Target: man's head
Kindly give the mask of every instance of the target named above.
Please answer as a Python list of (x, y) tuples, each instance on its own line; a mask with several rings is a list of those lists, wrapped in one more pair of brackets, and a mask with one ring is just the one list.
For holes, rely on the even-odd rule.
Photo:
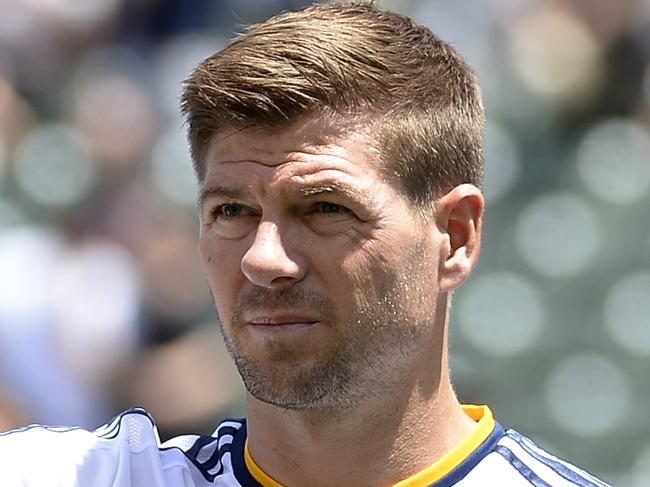
[(333, 3), (313, 6), (299, 12), (289, 12), (252, 27), (221, 51), (203, 61), (186, 82), (182, 100), (182, 109), (187, 118), (193, 163), (200, 180), (205, 176), (205, 156), (211, 139), (224, 129), (249, 127), (282, 128), (304, 117), (333, 116), (369, 128), (379, 152), (383, 174), (417, 205), (426, 206), (439, 194), (464, 182), (482, 186), (484, 117), (479, 91), (473, 72), (452, 47), (439, 39), (428, 29), (401, 15), (382, 11), (367, 3)]
[(342, 409), (393, 390), (405, 380), (419, 380), (427, 375), (439, 380), (445, 366), (444, 337), (448, 294), (464, 280), (479, 256), (480, 238), (483, 113), (473, 75), (453, 49), (407, 18), (360, 4), (329, 4), (279, 16), (252, 28), (220, 52), (203, 62), (188, 80), (183, 98), (195, 166), (201, 183), (201, 257), (216, 304), (224, 337), (250, 393), (258, 399), (287, 409)]

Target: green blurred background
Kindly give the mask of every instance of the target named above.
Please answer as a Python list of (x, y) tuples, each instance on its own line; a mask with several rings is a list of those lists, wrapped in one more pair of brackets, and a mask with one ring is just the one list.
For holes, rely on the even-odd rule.
[[(198, 61), (222, 47), (240, 26), (307, 3), (299, 0), (90, 0), (12, 0), (2, 3), (0, 27), (0, 430), (31, 422), (96, 426), (134, 403), (145, 406), (156, 416), (163, 439), (184, 432), (210, 433), (219, 416), (242, 413), (242, 388), (218, 336), (215, 317), (197, 256), (196, 188), (177, 105), (181, 81)], [(478, 72), (488, 114), (486, 195), (487, 205), (483, 255), (474, 276), (455, 296), (451, 331), (452, 365), (455, 384), (463, 402), (490, 403), (499, 421), (537, 439), (544, 446), (619, 486), (650, 486), (650, 422), (646, 412), (650, 391), (650, 0), (384, 0), (382, 6), (412, 16), (458, 48)]]

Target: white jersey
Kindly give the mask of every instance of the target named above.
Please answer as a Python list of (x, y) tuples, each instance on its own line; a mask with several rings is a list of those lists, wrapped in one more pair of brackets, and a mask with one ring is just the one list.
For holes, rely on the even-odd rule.
[[(279, 483), (261, 471), (249, 454), (246, 443), (246, 420), (223, 420), (211, 436), (183, 435), (161, 444), (154, 421), (144, 409), (136, 408), (125, 412), (106, 425), (94, 431), (72, 428), (52, 428), (40, 426), (30, 426), (0, 435), (0, 486), (11, 487), (279, 487)], [(507, 487), (553, 486), (570, 487), (607, 487), (606, 483), (542, 450), (531, 441), (513, 430), (506, 430), (493, 420), (486, 406), (467, 406), (474, 409), (469, 415), (477, 419), (477, 431), (430, 468), (398, 483), (395, 487), (435, 486), (480, 487), (492, 486)]]

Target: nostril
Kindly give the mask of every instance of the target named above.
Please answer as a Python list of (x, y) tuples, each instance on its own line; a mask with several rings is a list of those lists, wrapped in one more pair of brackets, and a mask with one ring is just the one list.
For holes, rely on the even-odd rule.
[(278, 287), (287, 285), (292, 284), (298, 281), (298, 279), (294, 277), (281, 276), (283, 277), (278, 277), (274, 279), (273, 279), (272, 283), (273, 287)]

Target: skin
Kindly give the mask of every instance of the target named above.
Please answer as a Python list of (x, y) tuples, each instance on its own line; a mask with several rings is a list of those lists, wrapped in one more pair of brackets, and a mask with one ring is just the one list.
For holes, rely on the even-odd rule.
[(223, 336), (247, 387), (248, 442), (253, 459), (266, 472), (285, 486), (346, 485), (352, 477), (358, 486), (390, 485), (424, 469), (447, 452), (469, 433), (475, 424), (464, 414), (451, 387), (447, 362), (447, 327), (451, 292), (465, 280), (478, 259), (483, 199), (477, 187), (463, 183), (436, 199), (435, 210), (423, 215), (379, 174), (372, 136), (362, 129), (346, 128), (335, 120), (311, 119), (273, 133), (253, 128), (223, 131), (213, 138), (206, 159), (206, 176), (201, 185), (201, 224), (200, 255), (218, 312)]

